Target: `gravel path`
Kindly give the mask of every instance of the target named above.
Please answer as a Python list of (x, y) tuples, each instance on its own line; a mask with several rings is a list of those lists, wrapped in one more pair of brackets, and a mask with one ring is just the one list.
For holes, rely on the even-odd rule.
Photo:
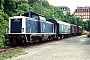
[[(26, 47), (28, 48), (22, 49), (28, 54), (18, 56), (18, 57), (11, 58), (11, 60), (90, 60), (90, 45), (88, 44), (89, 45), (81, 44), (85, 41), (83, 40), (89, 40), (89, 38), (85, 38), (85, 36), (78, 36), (80, 37), (76, 37), (62, 40), (58, 41), (55, 41), (43, 44), (34, 46)], [(83, 38), (82, 39), (82, 40), (79, 39)], [(9, 58), (8, 60), (10, 60)]]

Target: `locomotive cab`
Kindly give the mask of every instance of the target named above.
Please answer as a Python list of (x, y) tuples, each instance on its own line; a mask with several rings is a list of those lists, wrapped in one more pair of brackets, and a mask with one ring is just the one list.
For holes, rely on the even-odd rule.
[(19, 16), (13, 16), (15, 17), (10, 17), (9, 20), (9, 29), (8, 33), (24, 33), (25, 32), (24, 30), (25, 26), (24, 28), (25, 23), (24, 25), (25, 19), (25, 17), (21, 16), (17, 17)]

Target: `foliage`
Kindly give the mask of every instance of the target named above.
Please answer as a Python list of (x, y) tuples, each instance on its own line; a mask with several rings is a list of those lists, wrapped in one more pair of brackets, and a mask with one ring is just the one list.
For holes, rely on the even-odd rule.
[(20, 15), (30, 10), (28, 10), (29, 8), (29, 6), (28, 1), (24, 0), (5, 0), (3, 5), (4, 7), (4, 12), (10, 16), (19, 15)]
[(8, 26), (8, 22), (5, 20), (8, 18), (7, 14), (5, 14), (2, 12), (0, 12), (0, 46), (4, 45), (3, 41), (4, 43), (4, 35), (6, 31), (6, 27)]
[(87, 22), (83, 21), (83, 26), (84, 30), (90, 31), (90, 21), (85, 21)]
[(3, 9), (4, 11), (3, 3), (4, 5), (4, 0), (1, 0), (0, 3), (1, 3), (0, 8), (0, 47), (4, 46), (4, 35), (6, 31), (6, 27), (8, 26), (7, 19), (8, 21), (8, 15), (4, 13)]

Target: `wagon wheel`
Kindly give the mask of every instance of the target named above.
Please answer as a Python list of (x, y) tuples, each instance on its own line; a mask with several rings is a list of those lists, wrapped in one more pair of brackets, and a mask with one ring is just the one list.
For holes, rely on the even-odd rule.
[(64, 36), (63, 34), (61, 38), (62, 38), (63, 40)]

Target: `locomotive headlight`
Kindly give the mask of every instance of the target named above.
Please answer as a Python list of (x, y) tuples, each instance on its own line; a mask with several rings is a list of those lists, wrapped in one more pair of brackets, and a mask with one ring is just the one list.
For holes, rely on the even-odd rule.
[(22, 32), (24, 32), (24, 28), (22, 28)]

